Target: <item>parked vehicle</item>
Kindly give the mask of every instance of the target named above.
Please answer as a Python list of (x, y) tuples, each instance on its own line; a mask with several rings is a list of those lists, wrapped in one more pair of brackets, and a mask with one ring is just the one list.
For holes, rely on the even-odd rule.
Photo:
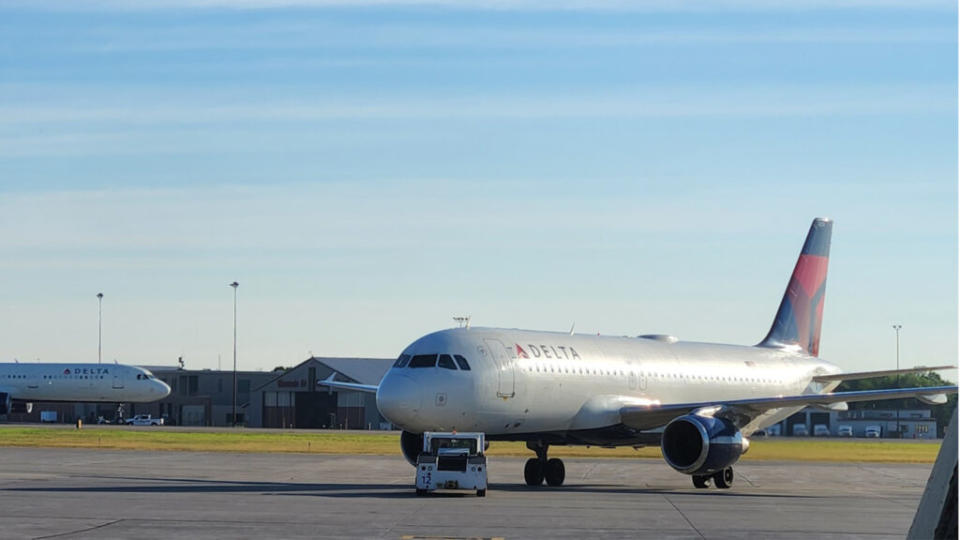
[(809, 432), (805, 424), (794, 424), (792, 427), (792, 436), (802, 436), (804, 437), (809, 436)]
[(816, 437), (829, 437), (831, 434), (828, 425), (818, 424), (814, 425), (814, 429), (813, 434)]
[(877, 425), (866, 426), (864, 432), (864, 436), (868, 438), (880, 438), (882, 435), (882, 426)]
[(148, 426), (156, 426), (165, 424), (163, 418), (154, 418), (148, 414), (142, 414), (126, 419), (124, 423), (127, 425)]
[(853, 437), (853, 427), (850, 425), (839, 425), (837, 431), (837, 436), (842, 437)]
[(43, 423), (56, 423), (58, 420), (58, 415), (57, 411), (40, 411), (40, 421)]
[(483, 433), (465, 433), (425, 432), (423, 448), (417, 459), (416, 494), (421, 496), (438, 489), (470, 490), (475, 492), (478, 497), (484, 497), (486, 493), (487, 479), (485, 448), (485, 438)]

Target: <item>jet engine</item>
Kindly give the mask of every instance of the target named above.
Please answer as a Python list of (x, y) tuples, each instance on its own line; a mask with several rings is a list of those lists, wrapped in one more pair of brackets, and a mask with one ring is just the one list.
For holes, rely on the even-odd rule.
[(662, 454), (666, 462), (677, 471), (691, 475), (705, 475), (715, 473), (733, 465), (749, 449), (749, 440), (743, 437), (739, 429), (728, 420), (691, 414), (675, 418), (664, 429), (661, 441)]
[(406, 431), (402, 431), (400, 440), (402, 453), (406, 460), (412, 465), (416, 466), (418, 457), (422, 450), (423, 446), (423, 435), (411, 433)]
[(19, 414), (32, 412), (32, 403), (15, 400), (14, 401), (9, 393), (0, 393), (0, 414), (8, 414), (15, 413)]

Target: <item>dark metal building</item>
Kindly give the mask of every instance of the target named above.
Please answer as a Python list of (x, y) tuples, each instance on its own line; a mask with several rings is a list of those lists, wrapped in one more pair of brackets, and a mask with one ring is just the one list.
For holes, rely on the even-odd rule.
[(268, 381), (252, 391), (246, 410), (249, 427), (257, 427), (332, 429), (392, 429), (377, 410), (375, 394), (345, 390), (332, 391), (316, 384), (319, 379), (325, 379), (335, 372), (338, 381), (377, 385), (393, 363), (395, 359), (369, 358), (328, 358), (312, 357)]

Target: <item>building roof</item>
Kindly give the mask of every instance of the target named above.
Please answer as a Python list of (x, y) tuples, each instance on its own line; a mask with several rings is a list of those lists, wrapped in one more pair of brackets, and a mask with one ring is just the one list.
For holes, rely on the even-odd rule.
[(395, 359), (383, 358), (346, 358), (314, 357), (309, 360), (315, 360), (348, 377), (361, 384), (378, 385), (383, 377), (395, 361)]
[[(394, 359), (381, 358), (331, 357), (311, 357), (293, 367), (282, 372), (274, 372), (275, 377), (263, 384), (253, 389), (254, 393), (270, 385), (279, 379), (313, 362), (324, 364), (332, 370), (349, 378), (355, 383), (377, 385), (395, 361)], [(312, 381), (310, 385), (315, 385), (317, 381)]]
[[(210, 373), (223, 374), (228, 374), (232, 375), (233, 370), (219, 370), (207, 368), (197, 369), (190, 369), (188, 368), (182, 369), (177, 366), (157, 366), (139, 365), (138, 367), (145, 369), (155, 374), (161, 373), (166, 374), (174, 372), (186, 374)], [(271, 371), (253, 370), (238, 370), (237, 374), (271, 375), (275, 373)]]

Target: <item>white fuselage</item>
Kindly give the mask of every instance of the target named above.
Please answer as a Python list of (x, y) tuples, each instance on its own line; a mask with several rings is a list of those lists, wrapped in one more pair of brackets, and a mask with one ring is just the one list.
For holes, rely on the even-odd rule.
[(156, 378), (147, 370), (138, 367), (115, 364), (39, 363), (1, 363), (0, 368), (0, 393), (5, 393), (12, 399), (29, 402), (40, 401), (58, 401), (135, 403), (150, 402), (161, 399), (170, 393), (170, 387)]
[[(618, 409), (623, 406), (656, 402), (664, 404), (724, 401), (828, 391), (836, 386), (811, 383), (812, 376), (840, 372), (837, 366), (807, 354), (774, 348), (680, 342), (666, 337), (652, 338), (615, 337), (499, 329), (475, 328), (445, 330), (422, 337), (404, 350), (403, 355), (458, 354), (467, 359), (472, 369), (393, 367), (382, 380), (378, 392), (378, 406), (388, 420), (408, 431), (481, 431), (493, 438), (527, 438), (533, 434), (563, 434), (608, 429), (621, 425)], [(746, 433), (770, 425), (795, 412), (800, 407), (771, 410), (742, 428)]]

